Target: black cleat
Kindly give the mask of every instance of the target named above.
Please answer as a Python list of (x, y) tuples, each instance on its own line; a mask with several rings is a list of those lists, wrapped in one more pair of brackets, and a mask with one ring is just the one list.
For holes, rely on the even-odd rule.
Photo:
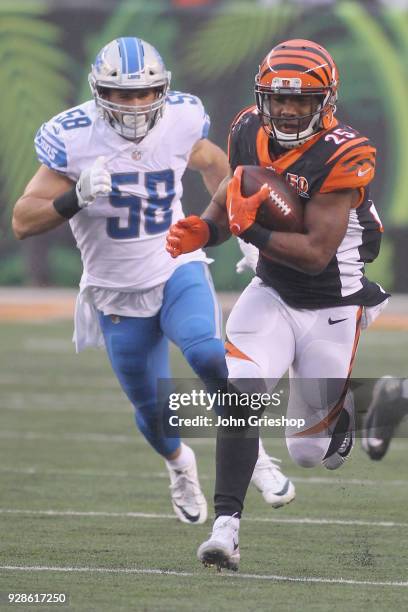
[(362, 447), (372, 460), (380, 460), (385, 456), (396, 429), (404, 417), (408, 412), (408, 400), (402, 396), (402, 386), (403, 380), (389, 376), (385, 376), (377, 380), (374, 386), (372, 399), (363, 421), (362, 442)]

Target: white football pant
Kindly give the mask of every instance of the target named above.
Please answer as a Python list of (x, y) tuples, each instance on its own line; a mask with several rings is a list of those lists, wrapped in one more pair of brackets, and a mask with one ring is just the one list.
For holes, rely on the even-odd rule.
[(287, 419), (304, 419), (305, 423), (300, 429), (296, 426), (286, 427), (285, 435), (289, 453), (296, 463), (305, 467), (311, 467), (321, 463), (327, 452), (338, 417), (343, 408), (347, 409), (352, 418), (353, 406), (352, 394), (348, 390), (348, 381), (352, 368), (360, 333), (362, 307), (356, 305), (327, 308), (317, 310), (297, 309), (289, 307), (274, 289), (263, 284), (259, 278), (254, 278), (235, 304), (227, 323), (227, 362), (230, 379), (266, 379), (268, 394), (272, 392), (281, 378), (289, 369), (290, 385), (290, 395), (286, 415)]

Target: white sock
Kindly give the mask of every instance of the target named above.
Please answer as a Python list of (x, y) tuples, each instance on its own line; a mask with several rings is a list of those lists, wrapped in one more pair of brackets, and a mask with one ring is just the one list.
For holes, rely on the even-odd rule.
[(194, 462), (195, 458), (194, 451), (190, 447), (183, 443), (181, 443), (181, 451), (179, 455), (176, 459), (166, 460), (167, 464), (173, 469), (178, 470), (183, 470)]
[(214, 522), (213, 527), (217, 527), (222, 526), (226, 524), (230, 525), (234, 530), (238, 531), (240, 526), (240, 519), (234, 515), (231, 516), (227, 515), (221, 515), (216, 518)]
[(258, 459), (263, 458), (266, 456), (267, 456), (267, 454), (264, 448), (261, 438), (259, 438), (259, 448)]

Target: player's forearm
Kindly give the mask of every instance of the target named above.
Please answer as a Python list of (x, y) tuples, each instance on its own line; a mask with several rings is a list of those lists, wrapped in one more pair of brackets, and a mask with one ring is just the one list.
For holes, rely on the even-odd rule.
[(56, 210), (52, 200), (38, 198), (30, 196), (22, 196), (17, 202), (13, 211), (12, 224), (13, 231), (17, 239), (21, 240), (31, 236), (43, 233), (55, 228), (67, 221), (67, 219), (60, 215)]
[(228, 219), (225, 208), (213, 199), (201, 216), (208, 224), (210, 228), (211, 239), (208, 246), (215, 246), (224, 242), (230, 238), (231, 234), (229, 226)]
[(202, 177), (204, 184), (211, 195), (215, 194), (224, 178), (230, 173), (230, 168), (227, 156), (222, 149), (207, 139), (203, 139), (196, 144), (189, 158), (188, 167), (193, 170), (199, 171)]
[(211, 168), (210, 166), (206, 171), (202, 171), (201, 174), (203, 181), (208, 192), (212, 195), (214, 195), (218, 188), (220, 183), (225, 177), (225, 173), (220, 172), (217, 167)]
[(313, 236), (307, 234), (278, 232), (270, 232), (270, 237), (266, 245), (262, 250), (262, 254), (274, 261), (310, 275), (315, 275), (319, 274), (326, 268), (332, 257), (333, 253), (313, 239)]
[(212, 198), (211, 202), (202, 214), (201, 217), (210, 223), (210, 231), (212, 233), (210, 246), (214, 246), (222, 243), (229, 239), (231, 235), (226, 208), (226, 196), (227, 186), (230, 179), (230, 175), (224, 177)]
[(208, 166), (201, 170), (201, 175), (208, 192), (213, 196), (217, 191), (226, 176), (229, 176), (230, 170), (228, 161), (224, 153), (220, 149), (219, 155), (214, 156), (214, 158)]

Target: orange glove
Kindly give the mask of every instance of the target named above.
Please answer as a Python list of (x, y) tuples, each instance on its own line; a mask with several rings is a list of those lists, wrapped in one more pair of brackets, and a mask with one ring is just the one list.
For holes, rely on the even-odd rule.
[(180, 220), (175, 224), (171, 225), (166, 240), (167, 240), (166, 249), (174, 259), (184, 253), (188, 253), (196, 250), (202, 247), (208, 242), (210, 235), (208, 224), (197, 216), (193, 215)]
[(227, 187), (227, 198), (226, 203), (230, 229), (233, 234), (239, 236), (255, 222), (257, 211), (261, 204), (269, 196), (269, 187), (265, 183), (258, 192), (249, 197), (242, 196), (241, 191), (241, 182), (243, 167), (238, 165), (233, 176)]

